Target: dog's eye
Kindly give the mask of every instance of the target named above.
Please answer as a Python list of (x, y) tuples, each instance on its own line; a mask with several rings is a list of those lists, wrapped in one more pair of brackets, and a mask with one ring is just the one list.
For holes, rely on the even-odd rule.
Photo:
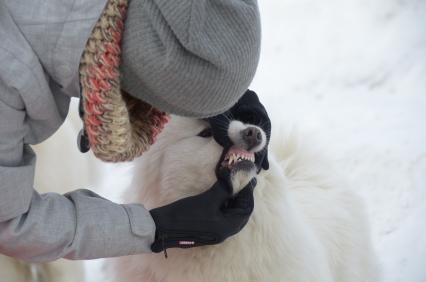
[(205, 138), (208, 138), (213, 136), (213, 133), (211, 128), (206, 128), (199, 133), (198, 134), (197, 136)]

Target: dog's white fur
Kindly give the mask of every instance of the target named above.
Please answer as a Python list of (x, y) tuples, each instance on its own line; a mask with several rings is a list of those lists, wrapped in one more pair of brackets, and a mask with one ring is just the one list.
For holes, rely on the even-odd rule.
[[(285, 136), (275, 133), (277, 142), (269, 150), (270, 170), (261, 172), (257, 177), (258, 183), (255, 189), (255, 208), (251, 219), (243, 230), (220, 245), (186, 249), (169, 249), (167, 260), (163, 254), (147, 254), (117, 258), (106, 268), (113, 272), (107, 276), (116, 282), (202, 282), (206, 281), (229, 282), (241, 281), (248, 282), (368, 282), (379, 282), (375, 256), (370, 241), (369, 229), (362, 201), (339, 180), (330, 166), (294, 134)], [(223, 149), (211, 138), (202, 138), (195, 135), (208, 125), (200, 120), (173, 117), (156, 143), (145, 155), (136, 162), (132, 186), (124, 193), (128, 202), (142, 202), (148, 209), (163, 205), (184, 197), (197, 194), (211, 187), (216, 180), (214, 169)]]

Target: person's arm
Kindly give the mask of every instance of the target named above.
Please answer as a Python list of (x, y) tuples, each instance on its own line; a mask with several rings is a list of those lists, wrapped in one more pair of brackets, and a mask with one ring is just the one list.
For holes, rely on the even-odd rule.
[(150, 214), (140, 205), (119, 205), (102, 198), (88, 190), (78, 190), (63, 196), (55, 193), (49, 193), (40, 195), (34, 190), (28, 211), (11, 219), (0, 223), (0, 252), (7, 255), (27, 261), (50, 261), (58, 258), (79, 259), (91, 259), (118, 256), (147, 252), (151, 252), (150, 245), (154, 240), (155, 226)]
[(150, 251), (150, 246), (154, 240), (155, 230), (154, 222), (148, 211), (141, 205), (121, 205), (113, 203), (87, 190), (79, 190), (63, 195), (52, 193), (39, 195), (33, 188), (35, 156), (29, 145), (24, 145), (23, 140), (27, 127), (25, 123), (25, 112), (5, 103), (0, 97), (0, 253), (19, 258), (28, 261), (48, 261), (63, 257), (71, 259), (89, 259), (125, 255)]
[[(88, 259), (126, 255), (153, 251), (157, 252), (172, 247), (192, 247), (210, 244), (217, 244), (240, 231), (246, 224), (253, 210), (253, 194), (254, 182), (232, 199), (232, 195), (229, 182), (219, 181), (210, 189), (199, 195), (182, 199), (168, 205), (148, 211), (140, 204), (121, 205), (113, 203), (87, 190), (79, 190), (63, 195), (52, 193), (39, 195), (32, 187), (34, 175), (35, 156), (29, 145), (24, 145), (22, 140), (25, 130), (25, 112), (8, 106), (0, 97), (0, 253), (29, 261), (48, 261), (63, 257), (70, 259)], [(191, 245), (181, 244), (182, 241), (194, 243)], [(229, 200), (231, 204), (225, 206)]]

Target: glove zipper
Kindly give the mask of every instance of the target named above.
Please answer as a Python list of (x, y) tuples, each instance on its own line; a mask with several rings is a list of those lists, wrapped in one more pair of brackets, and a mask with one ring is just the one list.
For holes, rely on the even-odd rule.
[(165, 247), (165, 240), (164, 240), (167, 235), (165, 234), (163, 234), (161, 235), (162, 247), (164, 251), (164, 255), (166, 259), (168, 258), (167, 249)]

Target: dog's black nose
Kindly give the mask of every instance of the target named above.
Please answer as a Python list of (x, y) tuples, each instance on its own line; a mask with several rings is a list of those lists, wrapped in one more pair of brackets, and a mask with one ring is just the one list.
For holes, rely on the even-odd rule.
[(262, 143), (262, 135), (260, 129), (259, 129), (256, 127), (251, 126), (249, 127), (248, 127), (242, 131), (241, 130), (242, 137), (248, 148), (247, 149), (249, 150), (257, 146)]

